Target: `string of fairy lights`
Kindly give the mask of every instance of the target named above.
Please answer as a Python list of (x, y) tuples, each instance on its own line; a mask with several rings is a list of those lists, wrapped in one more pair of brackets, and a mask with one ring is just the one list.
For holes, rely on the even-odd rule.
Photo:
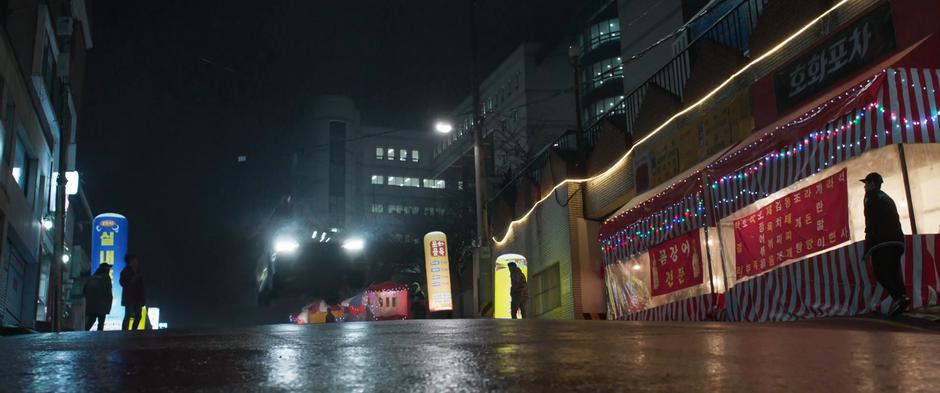
[(536, 209), (561, 188), (571, 184), (579, 184), (605, 178), (617, 172), (628, 163), (636, 148), (653, 138), (678, 119), (709, 101), (726, 87), (743, 75), (750, 69), (786, 47), (789, 43), (803, 34), (829, 15), (853, 0), (841, 0), (770, 49), (741, 68), (697, 101), (676, 113), (631, 146), (620, 158), (607, 168), (594, 176), (584, 178), (566, 179), (556, 185), (531, 206), (529, 210), (519, 218), (510, 222), (503, 237), (498, 240), (494, 235), (492, 239), (496, 246), (503, 246), (512, 238), (516, 226), (526, 222)]
[[(740, 198), (745, 198), (747, 204), (770, 195), (801, 180), (811, 177), (872, 148), (876, 141), (868, 142), (869, 136), (863, 132), (869, 131), (872, 138), (884, 140), (879, 145), (891, 144), (903, 140), (899, 138), (891, 139), (891, 130), (906, 130), (913, 132), (911, 128), (931, 125), (940, 133), (940, 111), (915, 117), (904, 116), (896, 112), (899, 108), (888, 111), (881, 101), (877, 100), (864, 105), (812, 132), (782, 149), (769, 152), (757, 159), (710, 182), (714, 205), (719, 217), (725, 217), (735, 211)], [(686, 217), (675, 217), (671, 224), (661, 221), (662, 215), (688, 202), (680, 201), (618, 231), (610, 234), (602, 234), (601, 249), (607, 254), (616, 253), (620, 256), (632, 255), (643, 251), (651, 245), (648, 239), (653, 236), (659, 241), (667, 240), (665, 236), (676, 235), (673, 224), (682, 223), (689, 214), (706, 216), (701, 194), (696, 194), (698, 209), (685, 211)], [(773, 132), (697, 172), (707, 171), (711, 168), (762, 144), (765, 139), (770, 139), (776, 133), (804, 123), (821, 113), (831, 105), (847, 98), (856, 98), (858, 93), (867, 91), (879, 77), (884, 75), (901, 76), (901, 83), (899, 87), (919, 89), (933, 96), (936, 92), (934, 88), (906, 82), (904, 73), (898, 73), (893, 70), (884, 70), (873, 78), (813, 109), (800, 118), (775, 128)], [(780, 160), (802, 160), (805, 166), (813, 162), (808, 175), (801, 169), (788, 180), (769, 185), (763, 190), (753, 190), (762, 186), (757, 179), (774, 177), (774, 173), (762, 174), (771, 168), (782, 168)], [(630, 216), (641, 204), (605, 221), (605, 225)], [(677, 182), (644, 203), (649, 203), (667, 194), (681, 182)], [(854, 131), (855, 139), (839, 140), (840, 136)], [(680, 228), (685, 233), (696, 228)], [(660, 224), (652, 226), (648, 223), (658, 220)], [(868, 124), (862, 124), (866, 117), (870, 119)], [(707, 225), (704, 219), (699, 226)], [(922, 113), (929, 111), (921, 108)], [(694, 175), (685, 180), (691, 180)], [(930, 140), (925, 136), (924, 141)]]

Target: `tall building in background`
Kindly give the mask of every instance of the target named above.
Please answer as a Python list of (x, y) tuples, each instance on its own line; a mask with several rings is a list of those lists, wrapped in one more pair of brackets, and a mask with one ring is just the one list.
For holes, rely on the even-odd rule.
[[(489, 184), (492, 188), (506, 182), (499, 179), (511, 178), (520, 172), (524, 165), (565, 132), (576, 128), (572, 69), (569, 63), (567, 48), (563, 45), (530, 42), (522, 44), (501, 62), (481, 83), (481, 113), (488, 156), (486, 160), (487, 170), (492, 180)], [(433, 146), (433, 170), (436, 175), (466, 167), (472, 168), (472, 150), (473, 104), (469, 96), (449, 114), (455, 127), (452, 133), (441, 136)]]
[(366, 255), (378, 260), (378, 256), (394, 257), (380, 248), (387, 246), (391, 251), (410, 250), (395, 258), (408, 260), (399, 262), (406, 264), (413, 260), (416, 265), (421, 263), (420, 239), (429, 229), (439, 229), (448, 206), (445, 194), (461, 185), (433, 175), (431, 157), (433, 136), (430, 130), (424, 131), (365, 125), (361, 123), (359, 110), (351, 98), (339, 96), (320, 96), (312, 105), (308, 120), (295, 136), (296, 153), (292, 176), (292, 195), (312, 229), (339, 239), (350, 236), (364, 237), (367, 241)]
[[(72, 276), (65, 261), (54, 261), (54, 233), (52, 225), (55, 178), (59, 167), (60, 144), (64, 133), (76, 134), (84, 84), (85, 55), (93, 46), (85, 0), (50, 2), (34, 0), (0, 2), (0, 90), (0, 190), (0, 277), (0, 325), (44, 329), (52, 318), (49, 312), (53, 265), (59, 263), (64, 265), (63, 276)], [(75, 145), (71, 145), (70, 158), (65, 167), (74, 172)], [(73, 285), (65, 278), (61, 284), (68, 289)]]
[(584, 127), (589, 127), (607, 112), (623, 113), (617, 105), (623, 97), (623, 61), (621, 47), (621, 23), (618, 13), (617, 1), (613, 0), (593, 1), (585, 10), (585, 17), (580, 21), (581, 27), (572, 45), (577, 45), (579, 56), (577, 60), (580, 69), (582, 120)]

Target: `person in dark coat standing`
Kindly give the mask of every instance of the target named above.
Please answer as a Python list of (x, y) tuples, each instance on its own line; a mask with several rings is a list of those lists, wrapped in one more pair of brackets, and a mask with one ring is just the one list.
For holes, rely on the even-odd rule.
[(106, 315), (110, 313), (113, 297), (112, 292), (111, 265), (102, 263), (98, 268), (93, 276), (89, 277), (84, 286), (83, 291), (85, 298), (85, 330), (90, 330), (96, 321), (98, 322), (97, 331), (103, 331), (104, 329)]
[(146, 303), (145, 288), (138, 257), (133, 254), (126, 254), (125, 259), (126, 265), (120, 276), (120, 282), (123, 288), (122, 297), (122, 304), (125, 308), (125, 314), (122, 326), (122, 330), (134, 330), (133, 325), (138, 324), (141, 319), (142, 309)]
[(896, 205), (892, 198), (882, 191), (883, 178), (879, 173), (873, 172), (861, 180), (865, 185), (864, 209), (865, 223), (865, 255), (870, 256), (876, 280), (882, 285), (891, 296), (894, 302), (889, 314), (895, 316), (900, 314), (907, 310), (912, 302), (906, 293), (900, 269), (902, 256), (904, 252), (904, 238)]
[(510, 294), (511, 296), (511, 315), (512, 319), (517, 319), (517, 310), (521, 312), (521, 318), (526, 319), (526, 309), (525, 305), (528, 297), (526, 278), (522, 271), (514, 262), (509, 262), (508, 266), (510, 274), (511, 284)]

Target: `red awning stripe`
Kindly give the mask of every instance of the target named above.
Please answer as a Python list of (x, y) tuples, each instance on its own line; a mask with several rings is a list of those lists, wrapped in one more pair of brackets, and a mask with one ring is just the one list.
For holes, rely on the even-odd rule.
[[(940, 139), (940, 124), (937, 93), (940, 89), (940, 69), (893, 68), (882, 71), (867, 81), (835, 97), (828, 102), (782, 126), (764, 132), (764, 136), (753, 138), (750, 144), (740, 147), (712, 163), (705, 170), (711, 182), (708, 188), (718, 218), (723, 218), (756, 201), (841, 162), (854, 158), (870, 150), (897, 143), (937, 143)], [(637, 254), (656, 244), (705, 225), (704, 215), (682, 225), (672, 225), (666, 217), (675, 218), (676, 207), (685, 204), (697, 207), (702, 200), (701, 192), (688, 194), (678, 193), (665, 194), (655, 205), (660, 206), (675, 201), (672, 205), (637, 218), (636, 213), (615, 217), (603, 223), (599, 238), (608, 263)], [(699, 174), (685, 179), (690, 185), (696, 183)]]

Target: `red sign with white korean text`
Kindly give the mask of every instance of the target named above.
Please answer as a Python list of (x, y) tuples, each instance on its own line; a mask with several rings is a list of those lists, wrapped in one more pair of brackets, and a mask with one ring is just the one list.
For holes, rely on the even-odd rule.
[(736, 275), (737, 279), (753, 276), (770, 270), (784, 262), (818, 252), (850, 240), (848, 213), (848, 197), (846, 175), (846, 168), (836, 174), (776, 200), (752, 214), (734, 221), (736, 265)]
[(650, 248), (649, 255), (651, 267), (650, 271), (651, 277), (651, 294), (655, 296), (667, 294), (682, 289), (695, 286), (703, 283), (701, 249), (699, 235), (699, 231), (695, 231), (689, 234), (672, 239), (654, 247)]

